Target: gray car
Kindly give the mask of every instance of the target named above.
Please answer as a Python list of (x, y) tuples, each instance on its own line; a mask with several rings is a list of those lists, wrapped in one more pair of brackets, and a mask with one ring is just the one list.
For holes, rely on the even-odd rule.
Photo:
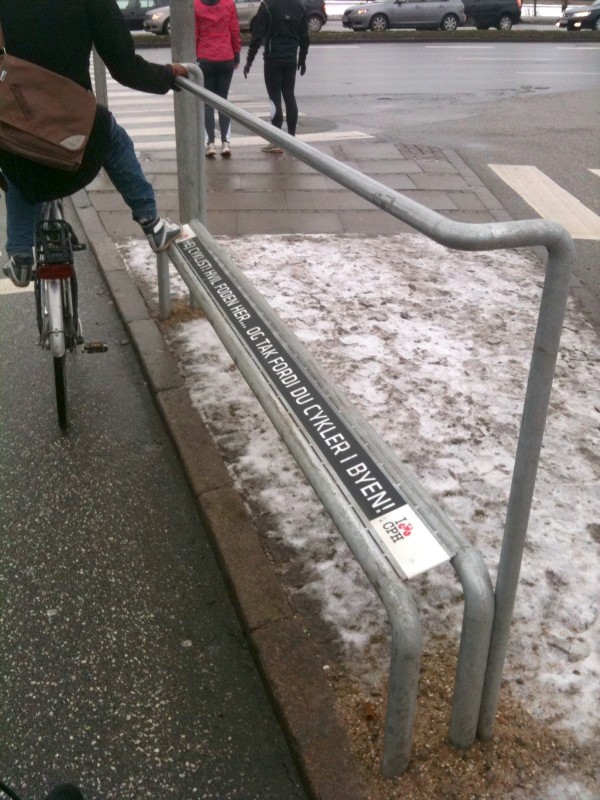
[[(170, 6), (163, 6), (149, 11), (145, 16), (143, 23), (143, 29), (148, 32), (154, 33), (158, 35), (170, 34)], [(236, 0), (236, 5), (240, 26), (240, 30), (249, 30), (251, 22), (257, 12), (260, 5), (260, 0)]]
[(118, 7), (121, 11), (130, 30), (142, 30), (144, 20), (148, 11), (153, 11), (159, 4), (161, 0), (117, 0)]
[(375, 31), (383, 31), (390, 28), (441, 29), (445, 31), (453, 31), (465, 23), (466, 17), (462, 0), (378, 0), (349, 8), (344, 13), (342, 19), (343, 26), (356, 31), (369, 29)]
[[(143, 25), (143, 30), (160, 35), (170, 34), (170, 6), (163, 6), (149, 11), (144, 18)], [(305, 4), (307, 11), (309, 32), (314, 33), (318, 32), (327, 21), (327, 15), (324, 0), (306, 0)], [(246, 31), (250, 30), (252, 22), (261, 4), (260, 0), (235, 0), (236, 7), (241, 31)], [(140, 2), (149, 2), (153, 4), (153, 0), (136, 0)], [(119, 0), (119, 2), (127, 2), (127, 0)]]

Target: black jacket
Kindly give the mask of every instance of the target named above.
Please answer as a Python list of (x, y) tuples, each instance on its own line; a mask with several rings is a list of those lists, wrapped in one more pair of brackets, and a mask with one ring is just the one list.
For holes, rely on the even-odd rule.
[(290, 63), (290, 62), (304, 64), (309, 46), (308, 20), (304, 5), (300, 0), (262, 0), (261, 4), (252, 24), (252, 34), (247, 57), (247, 64), (251, 65), (260, 46), (264, 43), (264, 59)]
[[(136, 90), (163, 95), (174, 87), (174, 77), (170, 66), (149, 63), (135, 53), (133, 40), (115, 0), (0, 0), (0, 20), (8, 53), (37, 64), (71, 79), (91, 91), (92, 86), (89, 71), (91, 50), (93, 44), (115, 80)], [(89, 183), (101, 168), (109, 141), (110, 116), (105, 108), (98, 106), (95, 123), (81, 168), (71, 173), (49, 168), (0, 150), (0, 168), (31, 203), (71, 194)]]

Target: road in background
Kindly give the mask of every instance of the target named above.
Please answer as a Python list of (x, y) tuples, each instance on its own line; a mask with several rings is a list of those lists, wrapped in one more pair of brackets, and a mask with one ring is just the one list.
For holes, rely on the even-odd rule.
[[(516, 220), (539, 215), (490, 168), (490, 164), (533, 165), (598, 216), (600, 201), (598, 166), (597, 110), (600, 106), (600, 43), (580, 43), (572, 36), (563, 42), (535, 43), (506, 42), (348, 43), (313, 46), (309, 51), (306, 75), (296, 81), (300, 111), (299, 134), (306, 130), (357, 130), (394, 143), (413, 144), (455, 149)], [(577, 240), (578, 259), (573, 289), (600, 330), (600, 277), (597, 270), (599, 244), (595, 240)], [(266, 100), (262, 71), (256, 62), (247, 82), (236, 72), (231, 91), (242, 103)], [(169, 61), (169, 48), (143, 51), (145, 57), (162, 62)]]
[[(337, 115), (338, 124), (361, 129), (394, 142), (455, 149), (516, 220), (535, 217), (537, 212), (495, 174), (489, 164), (533, 165), (593, 213), (600, 216), (600, 178), (596, 171), (600, 165), (598, 151), (597, 110), (600, 106), (600, 44), (554, 43), (487, 43), (379, 45), (338, 52), (331, 70), (319, 64), (341, 88), (326, 103), (317, 95), (300, 104), (306, 110), (309, 103), (317, 114)], [(600, 253), (598, 240), (576, 240), (578, 258), (573, 289), (600, 330), (600, 277), (597, 266)], [(320, 48), (314, 48), (308, 67), (320, 56)]]

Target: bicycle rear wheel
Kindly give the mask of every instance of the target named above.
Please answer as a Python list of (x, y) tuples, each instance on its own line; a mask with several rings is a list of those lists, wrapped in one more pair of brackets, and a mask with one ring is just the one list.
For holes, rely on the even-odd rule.
[(53, 357), (55, 386), (56, 402), (59, 426), (62, 431), (66, 431), (69, 425), (68, 414), (67, 389), (66, 362), (66, 353), (62, 357)]

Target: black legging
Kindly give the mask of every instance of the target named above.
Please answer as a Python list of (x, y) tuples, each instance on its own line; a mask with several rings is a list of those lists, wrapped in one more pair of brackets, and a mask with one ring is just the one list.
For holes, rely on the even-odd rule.
[(285, 107), (287, 128), (290, 135), (295, 135), (298, 117), (298, 109), (294, 93), (296, 73), (296, 63), (264, 60), (264, 79), (271, 106), (271, 123), (281, 129), (283, 121), (282, 96)]
[[(203, 73), (204, 79), (204, 88), (216, 94), (226, 100), (234, 71), (234, 61), (209, 61), (201, 59), (197, 61)], [(211, 143), (215, 142), (215, 119), (213, 107), (205, 103), (205, 126), (207, 142)], [(219, 111), (219, 125), (222, 142), (229, 141), (230, 135), (230, 117)]]

